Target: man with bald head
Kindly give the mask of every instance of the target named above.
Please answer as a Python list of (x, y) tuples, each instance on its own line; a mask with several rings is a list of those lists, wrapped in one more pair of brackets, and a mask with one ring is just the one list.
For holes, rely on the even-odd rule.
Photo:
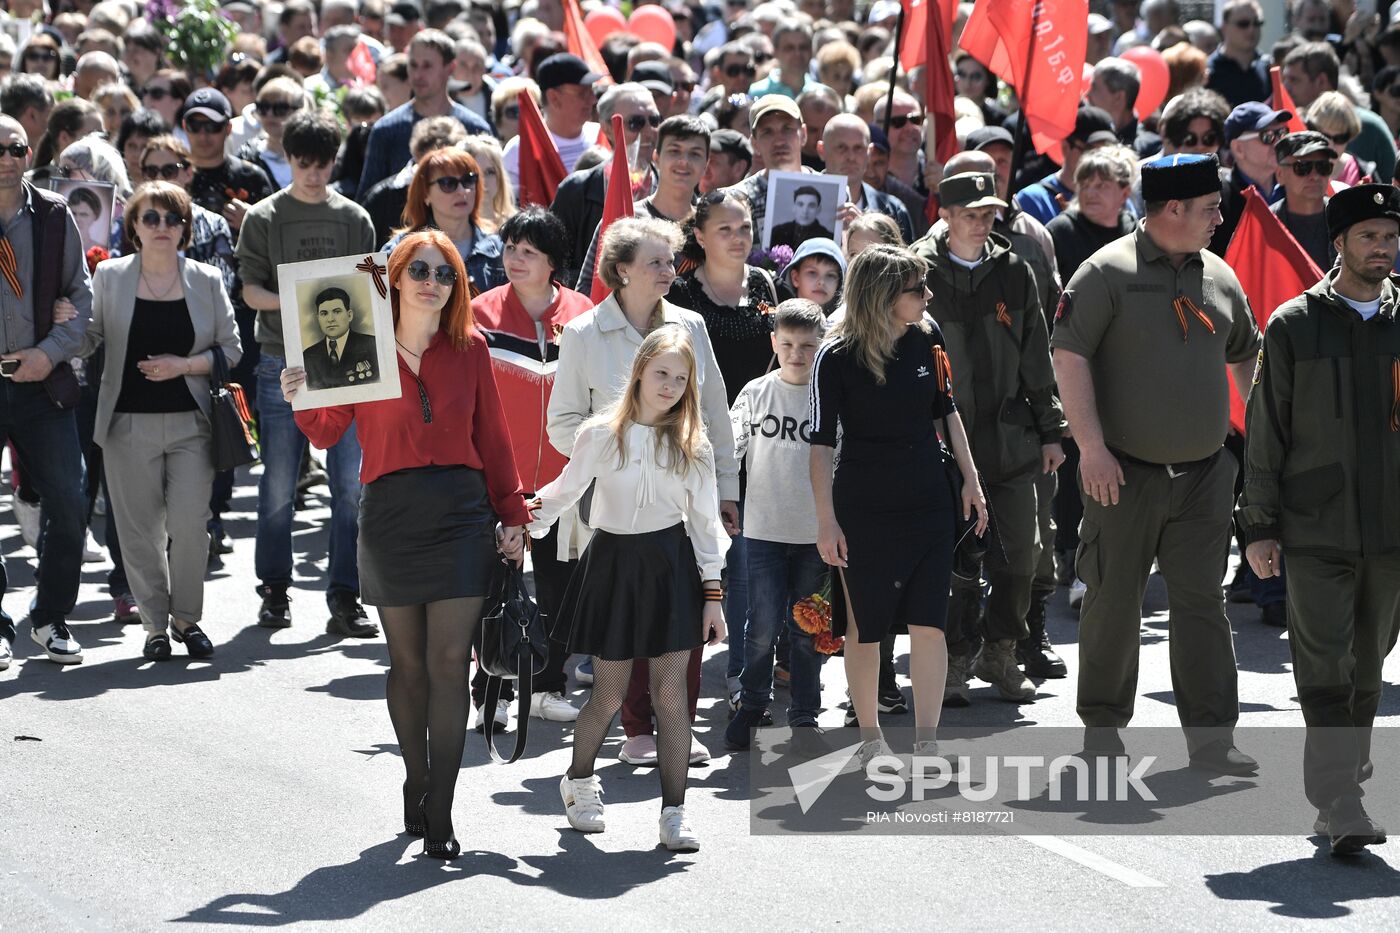
[(838, 215), (845, 224), (868, 210), (889, 216), (897, 223), (906, 243), (912, 242), (914, 237), (911, 219), (907, 210), (897, 198), (880, 191), (864, 181), (870, 155), (870, 133), (868, 125), (854, 114), (837, 114), (827, 122), (817, 145), (818, 151), (825, 164), (824, 174), (846, 176), (848, 180), (848, 197), (846, 203), (838, 207)]
[[(8, 381), (0, 395), (0, 446), (12, 441), (27, 482), (42, 500), (42, 551), (38, 560), (37, 591), (29, 613), (32, 640), (57, 664), (81, 663), (81, 647), (66, 627), (66, 616), (73, 610), (78, 591), (84, 540), (85, 483), (74, 410), (79, 400), (79, 385), (67, 361), (83, 353), (84, 336), (91, 313), (91, 288), (79, 230), (62, 196), (37, 188), (23, 179), (33, 154), (24, 127), (11, 116), (0, 116), (0, 362), (0, 374)], [(10, 617), (0, 610), (0, 671), (9, 666), (16, 629)], [(53, 321), (56, 303), (70, 303), (77, 316), (60, 325)], [(0, 554), (0, 598), (8, 583)]]

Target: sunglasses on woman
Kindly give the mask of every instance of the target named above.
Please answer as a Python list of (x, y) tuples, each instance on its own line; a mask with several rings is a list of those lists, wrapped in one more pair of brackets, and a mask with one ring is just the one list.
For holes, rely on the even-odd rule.
[(445, 264), (439, 265), (434, 271), (425, 260), (416, 260), (409, 263), (407, 267), (407, 272), (411, 280), (418, 282), (426, 282), (431, 274), (438, 284), (444, 286), (451, 286), (456, 283), (458, 276), (457, 272), (451, 265)]
[(662, 121), (660, 115), (656, 113), (645, 115), (637, 114), (626, 118), (625, 123), (626, 130), (631, 133), (637, 133), (641, 131), (643, 127), (649, 125), (653, 128), (659, 127)]
[(1315, 171), (1322, 177), (1331, 177), (1335, 164), (1333, 160), (1312, 160), (1308, 161), (1295, 161), (1288, 164), (1297, 177), (1307, 177)]
[(277, 118), (284, 118), (291, 114), (296, 107), (290, 103), (284, 101), (274, 102), (259, 101), (255, 103), (255, 109), (259, 116), (264, 117), (271, 116)]
[(25, 51), (23, 58), (27, 61), (56, 61), (60, 55), (56, 50), (48, 48), (34, 48)]
[(180, 161), (162, 165), (141, 165), (143, 177), (150, 181), (158, 180), (173, 181), (181, 172), (189, 167), (189, 162)]
[(172, 91), (164, 87), (148, 87), (142, 91), (142, 98), (146, 100), (156, 101), (158, 102), (172, 96)]
[(892, 129), (901, 129), (907, 124), (918, 126), (922, 125), (925, 117), (921, 114), (910, 114), (908, 115), (893, 116), (889, 118), (889, 124)]
[(1215, 130), (1210, 130), (1198, 136), (1194, 133), (1187, 133), (1175, 141), (1179, 148), (1189, 148), (1201, 145), (1213, 148), (1218, 148), (1222, 140), (1221, 132)]
[(756, 67), (752, 64), (730, 64), (724, 67), (724, 73), (726, 77), (732, 78), (736, 78), (742, 75), (747, 77), (752, 78), (756, 75)]
[(175, 229), (181, 228), (184, 224), (184, 218), (179, 214), (173, 211), (168, 211), (163, 214), (153, 209), (142, 213), (139, 218), (142, 225), (152, 229), (158, 228), (163, 221), (168, 228)]
[(1333, 143), (1340, 146), (1348, 145), (1354, 139), (1353, 134), (1344, 132), (1335, 134), (1326, 133), (1314, 126), (1310, 126), (1309, 130), (1320, 133)]
[(474, 188), (478, 180), (477, 173), (468, 172), (461, 176), (444, 176), (433, 180), (429, 183), (436, 186), (444, 193), (449, 194), (453, 193), (462, 188)]
[(499, 119), (513, 120), (518, 120), (520, 115), (520, 109), (517, 104), (505, 105), (501, 110)]

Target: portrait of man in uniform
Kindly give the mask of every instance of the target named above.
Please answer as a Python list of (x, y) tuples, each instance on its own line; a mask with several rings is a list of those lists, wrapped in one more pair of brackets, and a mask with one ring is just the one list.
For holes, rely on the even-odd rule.
[(844, 200), (841, 177), (798, 172), (770, 172), (763, 241), (768, 249), (778, 246), (786, 246), (795, 249), (808, 239), (829, 238), (840, 242), (840, 220), (836, 215), (837, 209)]
[(307, 386), (312, 389), (340, 388), (379, 381), (378, 350), (374, 336), (353, 329), (355, 314), (349, 294), (340, 286), (330, 286), (316, 293), (313, 305), (304, 312), (313, 316), (321, 338), (303, 349), (303, 362), (307, 377)]

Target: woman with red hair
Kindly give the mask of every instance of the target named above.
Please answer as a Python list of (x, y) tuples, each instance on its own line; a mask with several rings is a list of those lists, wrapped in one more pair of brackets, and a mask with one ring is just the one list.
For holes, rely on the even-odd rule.
[(484, 198), (480, 166), (472, 155), (460, 148), (452, 147), (431, 152), (419, 161), (407, 194), (407, 200), (402, 216), (403, 225), (382, 249), (391, 254), (407, 234), (425, 230), (439, 230), (446, 234), (465, 265), (473, 296), (506, 283), (502, 255), (502, 244), (499, 236), (484, 232), (480, 225), (481, 204)]
[[(386, 699), (407, 773), (403, 788), (405, 833), (425, 836), (425, 855), (453, 859), (461, 851), (452, 831), (451, 811), (469, 711), (468, 672), (473, 637), (499, 551), (515, 562), (523, 558), (523, 526), (529, 522), (486, 341), (474, 326), (463, 263), (446, 233), (430, 230), (404, 235), (388, 261), (401, 393), (398, 399), (297, 411), (296, 423), (317, 448), (331, 447), (354, 422), (363, 452), (361, 479), (364, 484), (359, 523), (359, 563), (362, 599), (378, 609), (391, 656)], [(280, 374), (284, 397), (291, 402), (305, 381), (305, 370), (295, 366)]]

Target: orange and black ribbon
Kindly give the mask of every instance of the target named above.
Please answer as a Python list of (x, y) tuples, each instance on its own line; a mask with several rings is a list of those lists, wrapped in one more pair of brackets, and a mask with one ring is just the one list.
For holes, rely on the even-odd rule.
[(1005, 326), (1009, 330), (1013, 330), (1013, 322), (1008, 312), (1007, 305), (1003, 302), (997, 302), (996, 307), (996, 320)]
[(1392, 406), (1390, 416), (1390, 431), (1395, 432), (1400, 432), (1400, 356), (1392, 360)]
[(934, 346), (932, 351), (935, 367), (935, 377), (940, 388), (946, 395), (952, 392), (952, 376), (950, 360), (943, 348), (939, 346)]
[(1207, 314), (1202, 310), (1187, 296), (1182, 295), (1173, 300), (1173, 306), (1183, 333), (1183, 342), (1187, 342), (1188, 334), (1188, 323), (1187, 312), (1189, 312), (1199, 320), (1211, 334), (1215, 334), (1215, 326)]
[(0, 233), (0, 271), (16, 296), (20, 298), (24, 297), (24, 290), (18, 275), (17, 261), (10, 242), (4, 234)]
[(384, 275), (387, 271), (386, 267), (375, 262), (373, 257), (368, 256), (355, 266), (356, 271), (370, 273), (373, 277), (374, 283), (381, 297), (387, 297), (387, 290)]

